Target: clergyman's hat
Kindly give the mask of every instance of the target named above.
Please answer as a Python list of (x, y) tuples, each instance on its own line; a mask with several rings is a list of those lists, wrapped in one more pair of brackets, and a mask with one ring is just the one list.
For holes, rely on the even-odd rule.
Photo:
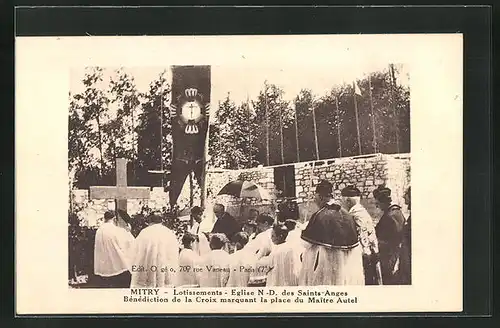
[(341, 190), (341, 196), (348, 197), (360, 197), (361, 195), (361, 191), (356, 187), (352, 185), (346, 187)]
[(322, 196), (332, 196), (333, 189), (333, 185), (329, 182), (325, 180), (321, 180), (316, 187), (315, 191), (316, 193), (321, 195)]
[(383, 185), (379, 185), (373, 192), (373, 195), (376, 200), (384, 203), (388, 203), (392, 201), (391, 196), (391, 189), (388, 188)]

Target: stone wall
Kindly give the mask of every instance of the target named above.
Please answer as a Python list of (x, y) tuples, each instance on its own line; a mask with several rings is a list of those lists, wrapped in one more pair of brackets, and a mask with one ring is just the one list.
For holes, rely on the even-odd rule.
[[(73, 198), (73, 202), (72, 206), (76, 210), (82, 225), (89, 226), (99, 226), (105, 212), (110, 209), (114, 209), (115, 205), (114, 199), (89, 199), (89, 194), (88, 190), (72, 190)], [(150, 199), (132, 199), (127, 201), (127, 212), (131, 215), (137, 214), (144, 205), (154, 209), (160, 209), (163, 207), (168, 205), (168, 193), (164, 192), (162, 187), (156, 188), (155, 186), (150, 193)]]
[[(362, 192), (362, 202), (376, 222), (381, 214), (374, 204), (372, 192), (379, 184), (384, 184), (391, 189), (394, 202), (401, 205), (406, 215), (403, 197), (404, 192), (410, 184), (410, 154), (388, 155), (379, 155), (346, 158), (291, 164), (295, 166), (296, 194), (301, 222), (318, 209), (313, 202), (314, 187), (320, 179), (326, 179), (333, 184), (335, 197), (340, 197), (340, 190), (350, 184), (356, 185)], [(236, 170), (208, 170), (206, 178), (207, 190), (206, 211), (210, 212), (214, 203), (219, 202), (224, 204), (228, 212), (237, 217), (246, 217), (250, 208), (255, 208), (262, 212), (274, 213), (276, 209), (276, 201), (244, 201), (228, 196), (216, 196), (222, 187), (229, 182), (240, 179), (255, 182), (268, 191), (272, 195), (276, 195), (277, 191), (274, 182), (274, 167), (259, 167), (254, 169)], [(88, 190), (73, 190), (73, 205), (80, 210), (78, 214), (86, 225), (95, 226), (106, 210), (114, 206), (114, 200), (88, 200)], [(160, 209), (164, 206), (168, 206), (168, 193), (164, 192), (162, 188), (152, 188), (150, 200), (128, 200), (128, 212), (132, 215), (138, 212), (143, 205), (147, 205), (151, 208)], [(182, 208), (189, 205), (189, 183), (187, 179), (178, 201)], [(199, 194), (196, 194), (194, 204), (200, 204)]]
[(362, 203), (377, 221), (381, 214), (375, 205), (372, 193), (379, 184), (384, 184), (392, 190), (392, 197), (394, 202), (403, 206), (403, 209), (406, 213), (406, 207), (404, 206), (403, 194), (410, 184), (410, 155), (406, 154), (400, 155), (379, 155), (363, 156), (328, 160), (311, 163), (299, 163), (295, 165), (296, 191), (297, 202), (299, 203), (299, 211), (302, 221), (317, 209), (316, 205), (312, 202), (315, 186), (321, 179), (325, 179), (332, 183), (334, 188), (334, 197), (340, 197), (340, 193), (343, 188), (348, 185), (355, 185), (362, 193)]

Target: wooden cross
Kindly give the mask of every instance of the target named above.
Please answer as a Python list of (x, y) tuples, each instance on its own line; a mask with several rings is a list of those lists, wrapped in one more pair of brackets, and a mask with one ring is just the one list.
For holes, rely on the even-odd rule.
[(116, 158), (116, 186), (90, 186), (90, 199), (106, 199), (113, 198), (115, 199), (116, 209), (127, 211), (127, 199), (150, 199), (150, 187), (128, 187), (127, 184), (127, 167), (126, 169), (127, 161), (123, 158)]

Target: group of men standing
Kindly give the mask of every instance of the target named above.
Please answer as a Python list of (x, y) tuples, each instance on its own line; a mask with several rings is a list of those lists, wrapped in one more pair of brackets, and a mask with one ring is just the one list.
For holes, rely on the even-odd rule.
[[(348, 186), (341, 191), (342, 199), (333, 199), (333, 184), (323, 180), (316, 186), (314, 202), (320, 207), (310, 218), (306, 224), (301, 224), (295, 219), (280, 215), (276, 216), (251, 210), (249, 222), (243, 227), (227, 212), (222, 204), (215, 204), (213, 210), (216, 220), (207, 225), (203, 219), (203, 209), (194, 206), (191, 211), (191, 227), (183, 234), (180, 246), (174, 232), (163, 224), (161, 215), (153, 213), (150, 218), (150, 223), (135, 239), (127, 228), (119, 224), (120, 220), (128, 221), (125, 212), (107, 212), (103, 223), (97, 231), (95, 245), (95, 275), (100, 277), (101, 287), (125, 288), (132, 287), (219, 287), (286, 286), (355, 285), (396, 285), (411, 284), (411, 231), (410, 218), (405, 219), (400, 206), (392, 202), (390, 189), (380, 185), (373, 193), (376, 204), (384, 213), (376, 225), (368, 212), (361, 204), (361, 192), (354, 186)], [(405, 201), (410, 210), (410, 188), (405, 194)]]

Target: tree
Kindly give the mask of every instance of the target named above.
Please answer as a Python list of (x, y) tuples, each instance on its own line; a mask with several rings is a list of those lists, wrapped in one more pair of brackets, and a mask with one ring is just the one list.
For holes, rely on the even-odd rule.
[(295, 108), (297, 120), (300, 160), (303, 161), (309, 161), (316, 158), (314, 126), (312, 111), (315, 105), (315, 99), (310, 89), (302, 89), (295, 99)]
[(145, 93), (141, 95), (142, 101), (142, 111), (138, 117), (139, 123), (136, 129), (137, 137), (137, 169), (136, 174), (138, 179), (138, 183), (142, 184), (155, 186), (166, 185), (168, 177), (164, 176), (158, 178), (152, 177), (148, 170), (165, 170), (170, 167), (172, 159), (172, 150), (171, 121), (168, 106), (170, 98), (171, 88), (166, 78), (166, 71), (163, 71), (155, 80), (150, 83), (149, 90)]
[(87, 137), (88, 147), (92, 148), (93, 147), (97, 148), (99, 152), (99, 176), (102, 181), (107, 170), (107, 166), (104, 151), (104, 125), (107, 119), (107, 113), (109, 101), (104, 91), (97, 85), (103, 81), (103, 70), (99, 67), (92, 67), (87, 71), (83, 80), (85, 88), (84, 93), (75, 95), (75, 100), (79, 102), (79, 107), (81, 108), (83, 121), (85, 122)]
[[(269, 84), (265, 83), (265, 88), (259, 93), (257, 101), (252, 102), (255, 109), (255, 121), (258, 127), (254, 133), (257, 137), (255, 140), (255, 146), (259, 151), (258, 162), (267, 165), (283, 164), (287, 162), (285, 156), (289, 156), (284, 149), (288, 147), (284, 144), (289, 141), (284, 137), (285, 131), (293, 125), (294, 113), (289, 103), (284, 100), (284, 91), (279, 87), (273, 84)], [(267, 155), (269, 152), (269, 163), (267, 163)]]
[(238, 169), (249, 168), (258, 164), (256, 158), (258, 151), (253, 142), (255, 138), (253, 131), (256, 127), (255, 116), (251, 109), (248, 102), (242, 103), (239, 107), (232, 101), (229, 96), (220, 104), (215, 118), (215, 122), (210, 125), (209, 146), (210, 166), (229, 169)]
[(116, 110), (116, 116), (112, 117), (105, 125), (107, 149), (106, 153), (108, 158), (113, 159), (119, 157), (127, 159), (132, 169), (127, 170), (129, 177), (128, 176), (131, 185), (135, 184), (136, 176), (135, 171), (135, 167), (137, 156), (136, 141), (137, 111), (140, 105), (139, 94), (136, 87), (133, 76), (123, 71), (123, 69), (115, 70), (116, 76), (111, 78), (109, 86), (109, 91), (111, 103)]

